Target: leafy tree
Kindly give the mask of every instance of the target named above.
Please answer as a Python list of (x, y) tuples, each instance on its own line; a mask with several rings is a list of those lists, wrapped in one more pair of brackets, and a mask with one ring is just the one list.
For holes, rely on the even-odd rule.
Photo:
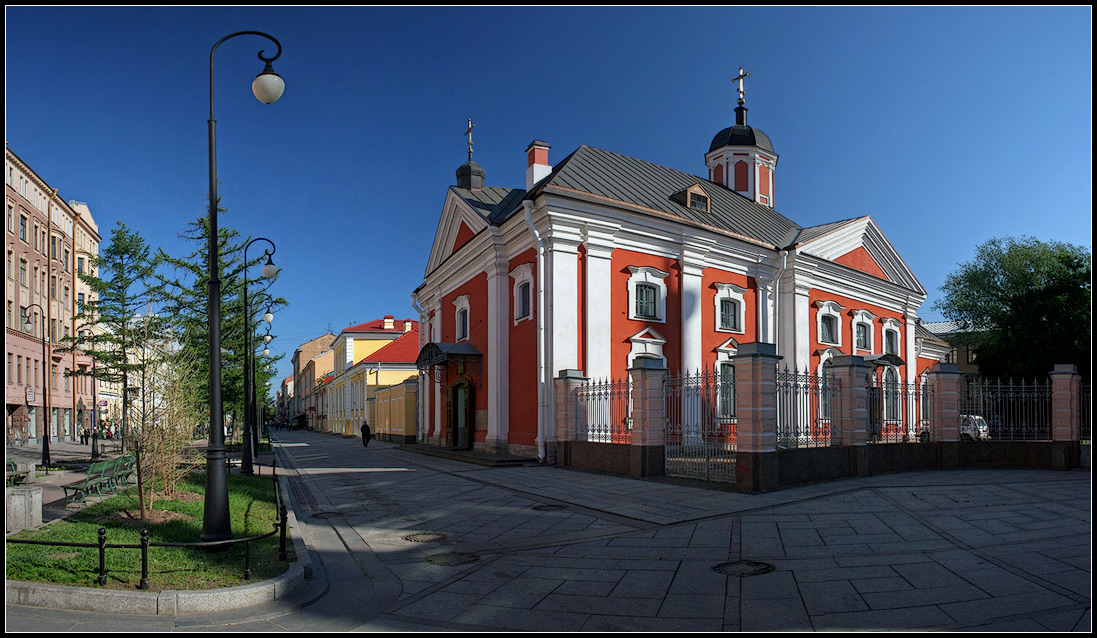
[[(136, 330), (136, 319), (143, 310), (147, 314), (152, 282), (160, 262), (141, 236), (119, 221), (111, 236), (110, 244), (91, 260), (92, 269), (77, 276), (91, 288), (91, 295), (77, 311), (77, 334), (67, 338), (65, 350), (81, 349), (93, 359), (94, 365), (81, 374), (103, 381), (121, 384), (123, 405), (122, 443), (124, 448), (128, 431), (129, 403), (132, 397), (128, 391), (132, 374), (141, 366), (133, 359), (142, 347), (146, 332)], [(153, 325), (151, 329), (154, 334), (158, 326)]]
[[(248, 265), (249, 287), (249, 317), (243, 317), (242, 298), (244, 278), (243, 250), (248, 240), (240, 236), (238, 232), (222, 225), (218, 228), (219, 240), (218, 270), (221, 283), (222, 397), (225, 415), (232, 414), (234, 423), (239, 421), (235, 416), (243, 413), (244, 398), (243, 383), (244, 330), (251, 330), (251, 346), (258, 348), (262, 341), (259, 326), (268, 307), (274, 311), (286, 305), (286, 301), (269, 294), (270, 280), (263, 279), (260, 274), (264, 252), (259, 249)], [(195, 374), (204, 379), (209, 379), (208, 306), (208, 253), (209, 231), (208, 216), (193, 221), (181, 236), (196, 247), (191, 253), (182, 257), (173, 257), (161, 252), (160, 256), (174, 271), (173, 275), (161, 274), (159, 288), (167, 301), (166, 310), (172, 314), (182, 329), (181, 346), (195, 361)], [(270, 375), (257, 354), (256, 388), (264, 387)], [(209, 405), (209, 384), (199, 387), (199, 400), (202, 405)], [(280, 356), (267, 359), (275, 362)]]
[(1091, 352), (1091, 254), (1088, 248), (1059, 242), (1042, 242), (1033, 238), (992, 238), (977, 248), (976, 258), (950, 274), (941, 289), (945, 296), (934, 305), (950, 320), (958, 322), (964, 331), (956, 337), (956, 342), (974, 349), (981, 371), (988, 376), (1019, 378), (1044, 378), (1056, 363), (1074, 363), (1083, 377), (1089, 379)]

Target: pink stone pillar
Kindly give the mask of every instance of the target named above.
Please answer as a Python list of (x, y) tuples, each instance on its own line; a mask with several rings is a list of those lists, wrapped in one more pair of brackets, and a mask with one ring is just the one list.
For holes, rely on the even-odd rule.
[(936, 363), (928, 373), (927, 380), (930, 392), (930, 426), (931, 440), (938, 442), (959, 442), (959, 420), (961, 409), (962, 374), (955, 363)]
[(561, 371), (555, 380), (556, 404), (555, 424), (556, 434), (556, 464), (567, 467), (571, 465), (571, 443), (580, 438), (586, 439), (578, 435), (582, 414), (584, 417), (583, 406), (579, 406), (577, 394), (581, 386), (588, 381), (581, 370), (566, 369)]
[(741, 491), (755, 492), (770, 491), (779, 487), (776, 444), (777, 414), (776, 380), (777, 364), (781, 357), (777, 355), (775, 344), (763, 343), (748, 343), (742, 345), (732, 359), (735, 367), (736, 381), (737, 444), (736, 459), (736, 484)]
[(835, 388), (831, 408), (831, 422), (834, 429), (833, 439), (841, 446), (867, 446), (868, 402), (867, 380), (870, 370), (861, 356), (842, 355), (833, 357), (830, 365), (824, 368), (833, 376)]
[(664, 383), (666, 370), (660, 360), (640, 357), (635, 359), (634, 366), (628, 370), (632, 382), (630, 418), (632, 422), (630, 460), (630, 475), (635, 477), (652, 476), (660, 476), (665, 474), (665, 425), (666, 421)]
[(1056, 364), (1049, 375), (1051, 379), (1052, 393), (1052, 466), (1056, 469), (1071, 469), (1080, 466), (1080, 425), (1081, 421), (1080, 408), (1081, 379), (1074, 364)]

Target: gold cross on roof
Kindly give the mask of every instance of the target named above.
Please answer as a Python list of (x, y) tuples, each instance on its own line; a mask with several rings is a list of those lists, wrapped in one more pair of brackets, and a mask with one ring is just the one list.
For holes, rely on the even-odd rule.
[(739, 94), (738, 103), (741, 107), (745, 102), (745, 93), (743, 81), (746, 77), (751, 75), (750, 71), (745, 73), (743, 67), (739, 67), (739, 75), (732, 80), (739, 83), (738, 92)]

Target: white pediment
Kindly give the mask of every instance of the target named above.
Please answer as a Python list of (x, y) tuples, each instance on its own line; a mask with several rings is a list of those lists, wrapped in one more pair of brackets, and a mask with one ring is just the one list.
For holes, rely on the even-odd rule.
[(925, 294), (925, 290), (901, 257), (871, 217), (865, 216), (848, 222), (830, 231), (801, 244), (800, 251), (832, 262), (862, 247), (884, 274), (887, 280), (899, 285)]
[(428, 275), (441, 265), (452, 253), (454, 245), (460, 232), (463, 223), (474, 235), (488, 227), (487, 219), (451, 188), (448, 192), (433, 243), (425, 273)]

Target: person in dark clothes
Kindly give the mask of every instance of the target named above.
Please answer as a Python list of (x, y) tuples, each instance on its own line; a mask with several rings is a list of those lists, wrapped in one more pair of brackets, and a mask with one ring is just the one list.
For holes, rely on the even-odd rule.
[(364, 447), (367, 447), (369, 442), (372, 437), (370, 429), (367, 422), (363, 422), (361, 428), (361, 434)]

